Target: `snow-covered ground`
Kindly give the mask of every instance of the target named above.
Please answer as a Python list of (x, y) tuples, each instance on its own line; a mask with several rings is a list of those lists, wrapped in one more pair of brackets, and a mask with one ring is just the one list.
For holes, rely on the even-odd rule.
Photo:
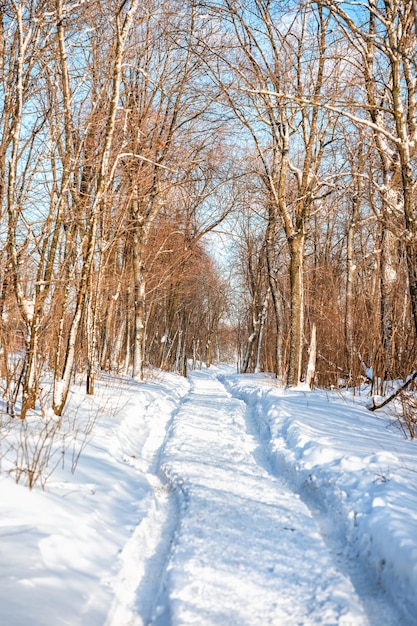
[[(188, 380), (165, 373), (156, 373), (145, 383), (111, 379), (100, 381), (96, 397), (85, 397), (82, 390), (74, 387), (63, 428), (55, 437), (56, 452), (31, 491), (13, 480), (19, 470), (24, 483), (24, 450), (21, 426), (2, 417), (0, 457), (0, 624), (6, 626), (134, 626), (142, 624), (167, 625), (338, 625), (343, 626), (417, 624), (417, 536), (416, 443), (406, 440), (386, 419), (363, 408), (366, 398), (339, 393), (282, 391), (270, 376), (238, 376), (228, 367), (191, 372)], [(42, 491), (43, 478), (56, 466)], [(77, 425), (75, 440), (68, 425)], [(32, 447), (40, 440), (32, 436)]]

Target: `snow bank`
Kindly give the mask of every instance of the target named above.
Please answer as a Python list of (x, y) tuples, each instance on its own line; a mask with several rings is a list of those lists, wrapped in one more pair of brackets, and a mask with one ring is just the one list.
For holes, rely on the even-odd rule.
[[(87, 398), (80, 387), (72, 390), (66, 419), (77, 427), (75, 437), (65, 439), (61, 452), (57, 437), (53, 467), (59, 463), (42, 492), (40, 480), (32, 491), (15, 482), (17, 449), (8, 444), (21, 441), (20, 422), (2, 415), (0, 445), (1, 474), (0, 479), (0, 624), (12, 626), (134, 626), (167, 624), (266, 624), (397, 624), (396, 611), (388, 616), (377, 593), (377, 610), (361, 594), (357, 580), (339, 566), (339, 551), (328, 550), (326, 530), (339, 538), (348, 561), (369, 564), (375, 578), (385, 587), (405, 613), (399, 624), (417, 624), (417, 507), (415, 443), (408, 441), (382, 417), (363, 408), (366, 399), (345, 397), (338, 393), (282, 391), (269, 376), (233, 376), (228, 369), (215, 369), (190, 375), (190, 380), (160, 372), (146, 383), (109, 379), (97, 382), (97, 396)], [(331, 528), (321, 526), (329, 520)]]
[(377, 579), (387, 590), (409, 618), (414, 620), (417, 613), (417, 491), (415, 487), (417, 468), (416, 442), (404, 440), (400, 432), (383, 416), (368, 411), (364, 406), (366, 398), (344, 396), (338, 392), (327, 393), (323, 391), (308, 392), (279, 390), (271, 378), (264, 376), (236, 376), (222, 378), (231, 392), (256, 409), (259, 428), (270, 441), (269, 447), (270, 461), (278, 474), (284, 473), (306, 501), (319, 506), (333, 521), (334, 530), (346, 544), (345, 552), (347, 556), (361, 559), (369, 563)]
[[(145, 571), (146, 541), (151, 542), (157, 530), (152, 469), (157, 463), (156, 455), (163, 441), (170, 418), (188, 387), (188, 382), (176, 376), (162, 374), (145, 384), (138, 384), (128, 380), (107, 379), (96, 383), (96, 396), (87, 397), (83, 388), (73, 387), (66, 415), (78, 426), (89, 422), (94, 414), (96, 423), (86, 440), (68, 440), (59, 465), (47, 482), (43, 492), (39, 481), (31, 492), (26, 486), (13, 482), (15, 473), (7, 474), (16, 464), (16, 451), (7, 446), (15, 433), (18, 441), (21, 420), (14, 420), (8, 424), (7, 440), (3, 429), (1, 443), (0, 508), (0, 624), (11, 626), (104, 626), (109, 615), (109, 623), (115, 626), (144, 623), (139, 619), (131, 619), (135, 613), (136, 589)], [(141, 540), (140, 528), (147, 541)]]

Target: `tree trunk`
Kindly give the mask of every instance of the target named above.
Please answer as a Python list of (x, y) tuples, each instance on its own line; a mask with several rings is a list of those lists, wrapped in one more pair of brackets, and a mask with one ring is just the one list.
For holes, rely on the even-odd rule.
[(132, 330), (128, 315), (129, 311), (129, 307), (127, 306), (125, 326), (126, 330), (125, 354), (123, 373), (127, 376), (129, 372), (130, 367), (131, 353), (131, 338)]
[(207, 357), (206, 358), (206, 362), (207, 368), (210, 368), (212, 364), (213, 352), (212, 339), (212, 335), (211, 333), (207, 341), (206, 348), (206, 353)]
[(133, 348), (133, 361), (132, 376), (134, 380), (143, 380), (144, 376), (145, 343), (146, 335), (146, 286), (144, 272), (144, 248), (146, 241), (146, 230), (140, 212), (139, 203), (135, 192), (135, 196), (132, 202), (133, 232), (133, 267), (134, 289), (134, 325)]
[(397, 247), (397, 239), (393, 233), (387, 228), (383, 226), (381, 237), (381, 328), (382, 346), (385, 354), (384, 363), (384, 371), (380, 373), (383, 382), (392, 376), (393, 346), (394, 304), (395, 287), (398, 279), (396, 267)]
[(406, 245), (406, 250), (408, 273), (409, 284), (409, 288), (411, 303), (412, 313), (414, 324), (415, 332), (417, 337), (417, 243), (412, 242)]
[(411, 164), (406, 149), (400, 152), (402, 164), (402, 176), (403, 184), (405, 224), (407, 233), (406, 246), (407, 267), (408, 271), (409, 288), (413, 321), (415, 330), (417, 337), (417, 227), (415, 213), (415, 185), (413, 185), (413, 180)]
[(268, 304), (270, 292), (270, 288), (268, 288), (262, 307), (260, 315), (259, 331), (258, 335), (258, 339), (257, 354), (255, 368), (255, 373), (259, 373), (261, 370), (261, 355), (263, 339), (264, 330), (267, 316), (268, 308)]
[(313, 387), (315, 374), (316, 364), (317, 347), (316, 330), (316, 325), (313, 323), (310, 342), (309, 352), (309, 356), (307, 368), (306, 378), (306, 382), (310, 389), (314, 388)]
[[(133, 362), (132, 377), (136, 380), (143, 380), (144, 376), (145, 343), (146, 333), (145, 320), (146, 292), (144, 279), (140, 280), (135, 280), (135, 285), (134, 292), (135, 296), (134, 305), (134, 327), (133, 350)], [(138, 278), (138, 273), (134, 275)], [(142, 272), (139, 269), (139, 274)]]
[(30, 328), (29, 336), (26, 342), (25, 367), (23, 379), (22, 396), (21, 419), (25, 419), (29, 409), (34, 409), (36, 404), (38, 382), (37, 379), (37, 365), (38, 357), (39, 335), (39, 326), (35, 319)]
[(348, 385), (352, 384), (354, 364), (356, 355), (356, 349), (354, 337), (354, 285), (356, 270), (354, 251), (354, 241), (357, 224), (359, 217), (360, 201), (358, 195), (353, 198), (352, 216), (348, 227), (346, 251), (346, 290), (345, 313), (345, 343), (348, 381)]
[(176, 371), (180, 373), (182, 370), (182, 361), (181, 363), (182, 355), (182, 340), (183, 332), (181, 328), (178, 332), (177, 347), (176, 354), (175, 367)]
[(291, 311), (290, 332), (289, 365), (287, 380), (287, 387), (295, 387), (300, 383), (302, 358), (303, 344), (304, 308), (304, 281), (303, 276), (304, 254), (304, 248), (305, 236), (303, 232), (297, 232), (289, 242), (290, 254), (290, 307)]
[(265, 240), (266, 248), (266, 254), (268, 273), (269, 287), (271, 294), (275, 317), (276, 341), (276, 374), (281, 377), (283, 373), (282, 356), (282, 322), (283, 316), (281, 298), (278, 288), (277, 279), (277, 271), (275, 257), (277, 212), (275, 206), (271, 202), (268, 213), (268, 223)]
[(250, 360), (252, 353), (254, 344), (256, 339), (258, 335), (259, 326), (258, 319), (256, 325), (254, 328), (253, 332), (250, 334), (246, 343), (245, 351), (244, 355), (241, 369), (241, 373), (247, 373), (249, 366)]
[(88, 298), (87, 307), (86, 333), (87, 335), (87, 363), (86, 386), (86, 391), (87, 395), (94, 395), (95, 389), (95, 381), (99, 367), (97, 348), (97, 304), (96, 300), (97, 296), (97, 292), (93, 295), (91, 288)]

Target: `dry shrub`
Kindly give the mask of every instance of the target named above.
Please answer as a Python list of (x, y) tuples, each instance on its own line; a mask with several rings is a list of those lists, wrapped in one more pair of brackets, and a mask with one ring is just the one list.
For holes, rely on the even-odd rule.
[(406, 438), (413, 439), (417, 437), (417, 396), (413, 393), (401, 393), (399, 400), (400, 408), (401, 406), (400, 414), (397, 418), (398, 423), (402, 432)]

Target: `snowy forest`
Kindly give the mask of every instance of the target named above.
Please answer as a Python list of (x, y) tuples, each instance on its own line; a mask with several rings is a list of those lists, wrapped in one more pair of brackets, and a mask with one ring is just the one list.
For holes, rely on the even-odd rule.
[(0, 0), (0, 625), (23, 626), (417, 626), (417, 620), (417, 140), (417, 0)]
[[(415, 0), (318, 0), (129, 0), (119, 1), (13, 0), (0, 6), (0, 349), (2, 392), (8, 414), (24, 418), (38, 403), (61, 416), (73, 380), (82, 378), (90, 395), (100, 372), (122, 373), (141, 381), (148, 366), (185, 374), (188, 362), (230, 362), (242, 372), (272, 372), (290, 388), (304, 381), (321, 387), (353, 386), (368, 377), (381, 395), (388, 380), (405, 379), (416, 368), (417, 300), (417, 163), (416, 68), (417, 20)], [(54, 381), (47, 395), (43, 383), (45, 376)]]

